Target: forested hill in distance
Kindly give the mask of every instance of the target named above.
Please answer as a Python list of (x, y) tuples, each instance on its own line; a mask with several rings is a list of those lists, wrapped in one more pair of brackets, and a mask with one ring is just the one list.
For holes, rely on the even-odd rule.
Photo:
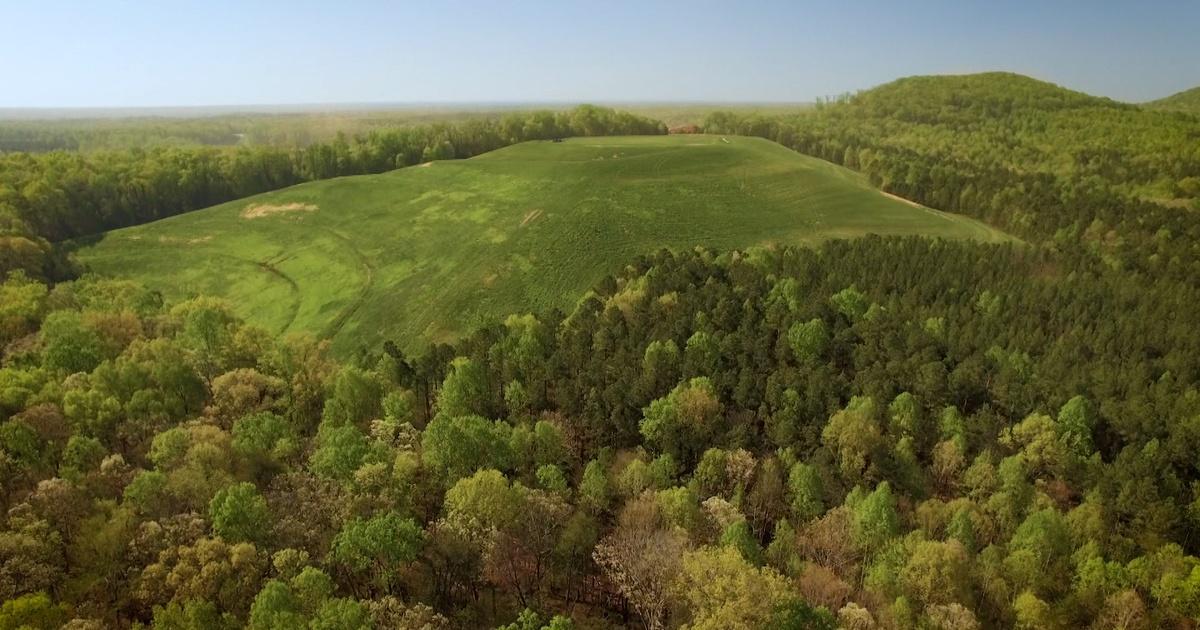
[(859, 171), (881, 189), (944, 211), (966, 214), (1029, 240), (1100, 259), (1114, 269), (1136, 270), (1152, 281), (1166, 274), (1190, 281), (1200, 278), (1200, 256), (1194, 245), (1200, 237), (1200, 226), (1186, 210), (1200, 208), (1200, 117), (1154, 110), (1089, 95), (1012, 73), (908, 77), (789, 116), (763, 117), (716, 111), (704, 123), (707, 132), (760, 136)]
[(1200, 87), (1196, 87), (1164, 98), (1146, 103), (1147, 108), (1178, 111), (1200, 114)]
[(251, 321), (276, 332), (301, 330), (332, 338), (339, 353), (391, 339), (415, 352), (431, 341), (445, 341), (512, 313), (570, 307), (595, 282), (641, 256), (665, 247), (685, 250), (700, 245), (725, 250), (761, 245), (811, 244), (833, 237), (850, 237), (871, 233), (1006, 241), (1004, 234), (968, 218), (942, 213), (881, 194), (854, 172), (756, 138), (685, 135), (590, 138), (524, 143), (465, 160), (441, 161), (380, 175), (343, 178), (310, 183), (107, 234), (99, 243), (78, 250), (78, 258), (92, 270), (105, 275), (135, 278), (175, 299), (194, 294), (224, 296)]

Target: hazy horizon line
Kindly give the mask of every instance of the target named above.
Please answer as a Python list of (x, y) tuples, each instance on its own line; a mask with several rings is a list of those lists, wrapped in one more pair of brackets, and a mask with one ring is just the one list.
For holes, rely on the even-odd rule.
[(573, 99), (568, 100), (508, 101), (393, 101), (266, 103), (192, 105), (82, 106), (40, 106), (0, 107), (0, 120), (35, 120), (113, 118), (182, 118), (194, 116), (215, 116), (245, 114), (261, 114), (266, 115), (303, 113), (382, 112), (412, 110), (477, 111), (481, 113), (508, 110), (517, 110), (546, 107), (556, 109), (585, 105), (612, 107), (726, 106), (737, 107), (765, 106), (769, 107), (804, 106), (815, 104), (818, 99), (803, 101), (779, 100), (712, 100), (708, 99), (652, 100), (617, 100)]

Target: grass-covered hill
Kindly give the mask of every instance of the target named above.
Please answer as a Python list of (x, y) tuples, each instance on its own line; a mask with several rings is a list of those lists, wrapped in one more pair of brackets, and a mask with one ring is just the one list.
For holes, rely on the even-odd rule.
[(1191, 89), (1180, 92), (1167, 97), (1146, 103), (1145, 107), (1155, 109), (1200, 113), (1200, 87), (1196, 87)]
[(760, 139), (716, 136), (586, 138), (520, 144), (467, 160), (441, 161), (385, 174), (314, 182), (111, 233), (77, 252), (81, 261), (98, 273), (136, 278), (174, 298), (198, 293), (227, 297), (248, 319), (273, 331), (308, 331), (331, 338), (340, 352), (392, 338), (409, 347), (455, 337), (483, 321), (513, 313), (568, 306), (599, 279), (640, 255), (665, 247), (683, 249), (699, 245), (724, 249), (773, 244), (808, 244), (831, 238), (868, 234), (915, 234), (996, 241), (1007, 237), (982, 223), (924, 208), (880, 193), (854, 172)]

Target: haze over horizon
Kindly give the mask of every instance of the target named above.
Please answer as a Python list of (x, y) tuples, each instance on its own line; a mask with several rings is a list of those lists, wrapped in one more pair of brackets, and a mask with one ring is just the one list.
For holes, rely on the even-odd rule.
[(0, 9), (0, 18), (14, 26), (0, 42), (0, 63), (13, 88), (0, 93), (0, 108), (81, 108), (182, 107), (372, 103), (715, 102), (797, 102), (871, 87), (903, 76), (1004, 70), (1025, 74), (1077, 90), (1130, 102), (1152, 101), (1200, 84), (1200, 42), (1193, 30), (1200, 21), (1200, 3), (1164, 1), (1135, 5), (1112, 2), (1004, 3), (930, 1), (914, 8), (873, 0), (847, 7), (808, 2), (757, 2), (737, 9), (716, 2), (615, 3), (602, 7), (537, 1), (507, 7), (472, 1), (425, 7), (365, 0), (335, 7), (316, 2), (262, 2), (249, 7), (230, 0), (164, 2), (152, 6), (129, 2), (52, 1)]

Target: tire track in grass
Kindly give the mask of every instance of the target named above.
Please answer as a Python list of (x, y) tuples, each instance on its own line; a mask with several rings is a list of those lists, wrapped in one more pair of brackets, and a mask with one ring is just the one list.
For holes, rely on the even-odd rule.
[(365, 279), (363, 286), (351, 303), (341, 310), (335, 318), (321, 333), (321, 338), (331, 340), (339, 333), (351, 316), (353, 316), (366, 300), (373, 287), (375, 276), (375, 269), (368, 259), (354, 244), (353, 240), (338, 231), (328, 228), (324, 228), (326, 232), (345, 243), (347, 247), (359, 260), (363, 267)]
[(268, 260), (266, 260), (255, 263), (259, 267), (268, 273), (283, 280), (288, 284), (291, 291), (295, 296), (291, 303), (287, 320), (285, 324), (280, 328), (280, 333), (286, 332), (294, 322), (299, 310), (301, 290), (297, 282), (292, 278), (284, 273)]
[(226, 258), (258, 268), (273, 277), (281, 279), (286, 283), (293, 298), (290, 303), (286, 322), (279, 329), (280, 334), (287, 331), (296, 319), (300, 306), (301, 289), (296, 281), (275, 266), (280, 260), (273, 262), (270, 258), (261, 261), (249, 259), (230, 254), (220, 253), (214, 253), (210, 255)]

